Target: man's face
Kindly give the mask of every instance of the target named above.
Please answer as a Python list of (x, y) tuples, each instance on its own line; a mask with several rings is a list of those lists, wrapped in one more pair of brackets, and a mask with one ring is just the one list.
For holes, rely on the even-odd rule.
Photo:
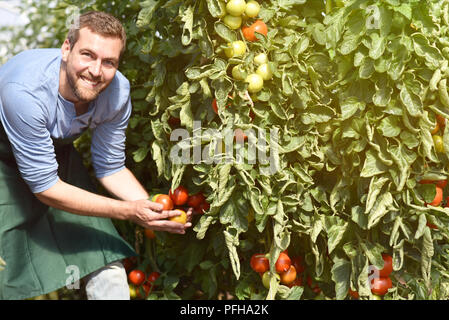
[(68, 98), (82, 103), (92, 101), (110, 84), (114, 77), (118, 67), (120, 54), (122, 47), (122, 43), (119, 38), (105, 37), (98, 34), (94, 33), (88, 28), (82, 28), (79, 32), (79, 38), (71, 50), (67, 39), (62, 46), (62, 59), (66, 64), (66, 81)]

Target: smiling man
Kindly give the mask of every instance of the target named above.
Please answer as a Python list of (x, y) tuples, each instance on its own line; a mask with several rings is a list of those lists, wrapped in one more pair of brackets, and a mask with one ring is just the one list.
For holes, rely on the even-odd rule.
[[(84, 279), (87, 299), (130, 299), (125, 270), (119, 260), (136, 254), (129, 244), (119, 236), (110, 219), (128, 220), (150, 229), (182, 234), (191, 224), (183, 225), (166, 219), (180, 214), (175, 211), (162, 211), (162, 205), (148, 201), (149, 195), (131, 172), (125, 166), (125, 132), (131, 112), (130, 83), (117, 69), (126, 44), (126, 34), (120, 22), (111, 15), (101, 12), (89, 12), (79, 16), (79, 28), (71, 28), (61, 49), (39, 49), (23, 51), (0, 68), (0, 254), (7, 264), (6, 269), (0, 273), (0, 299), (23, 299), (47, 293), (59, 289), (78, 277)], [(106, 197), (97, 194), (79, 155), (71, 143), (89, 127), (92, 131), (91, 154), (95, 175), (112, 197)]]

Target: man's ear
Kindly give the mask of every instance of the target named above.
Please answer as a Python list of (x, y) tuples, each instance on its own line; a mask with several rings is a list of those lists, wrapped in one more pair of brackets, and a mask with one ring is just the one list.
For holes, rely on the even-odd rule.
[(68, 39), (65, 39), (64, 43), (63, 43), (61, 48), (62, 56), (62, 60), (65, 62), (67, 62), (67, 59), (70, 52), (70, 43)]

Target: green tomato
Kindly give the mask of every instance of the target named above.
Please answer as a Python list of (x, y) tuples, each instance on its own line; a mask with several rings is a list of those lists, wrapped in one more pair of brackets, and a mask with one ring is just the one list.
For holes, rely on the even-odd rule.
[(245, 80), (249, 85), (248, 86), (248, 91), (251, 93), (255, 93), (260, 91), (263, 87), (263, 78), (258, 74), (257, 73), (253, 73), (253, 74), (248, 75)]
[(265, 288), (269, 289), (270, 287), (270, 271), (266, 271), (263, 275), (262, 278), (262, 282)]
[(257, 68), (256, 73), (260, 75), (261, 76), (263, 80), (270, 80), (272, 77), (272, 72), (269, 65), (270, 64), (264, 63)]
[(241, 16), (235, 17), (237, 16), (227, 15), (223, 18), (223, 21), (227, 27), (228, 26), (230, 29), (234, 30), (239, 29), (242, 23), (242, 18)]
[(246, 6), (245, 13), (249, 18), (253, 18), (255, 17), (259, 14), (260, 8), (260, 7), (259, 3), (253, 0), (252, 0), (248, 2)]
[(432, 137), (434, 142), (435, 148), (435, 150), (439, 153), (444, 153), (444, 145), (443, 138), (439, 135), (433, 135)]
[(231, 0), (227, 3), (226, 8), (227, 11), (230, 15), (239, 17), (240, 16), (244, 13), (246, 8), (246, 4), (245, 0)]
[(233, 41), (232, 43), (228, 43), (228, 47), (223, 51), (225, 51), (225, 55), (229, 58), (236, 57), (240, 57), (244, 55), (246, 51), (246, 43), (240, 40), (236, 40), (238, 41)]
[(266, 54), (264, 53), (260, 53), (256, 55), (253, 60), (256, 65), (261, 65), (265, 63), (268, 63), (268, 58)]
[(247, 75), (245, 71), (241, 67), (241, 65), (237, 65), (232, 68), (232, 75), (234, 79), (239, 80), (243, 80), (245, 79)]

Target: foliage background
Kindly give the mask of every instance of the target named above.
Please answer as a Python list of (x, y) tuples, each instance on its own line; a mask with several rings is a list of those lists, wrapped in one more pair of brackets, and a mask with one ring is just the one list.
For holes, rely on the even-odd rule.
[[(263, 0), (260, 16), (269, 26), (269, 36), (249, 45), (250, 52), (242, 59), (225, 59), (223, 49), (228, 42), (241, 37), (241, 33), (228, 30), (220, 23), (217, 1), (53, 1), (44, 0), (23, 5), (30, 13), (30, 22), (24, 30), (15, 30), (16, 37), (7, 44), (10, 55), (17, 54), (19, 39), (26, 39), (27, 48), (59, 47), (65, 38), (67, 17), (74, 12), (92, 9), (109, 12), (123, 20), (129, 38), (127, 50), (120, 68), (132, 83), (133, 113), (127, 137), (127, 164), (147, 189), (155, 193), (183, 183), (193, 193), (203, 190), (211, 204), (210, 212), (194, 220), (195, 227), (184, 237), (157, 232), (156, 240), (145, 239), (140, 229), (126, 223), (117, 223), (118, 230), (142, 253), (138, 264), (148, 270), (158, 270), (162, 275), (149, 299), (264, 299), (295, 299), (299, 298), (346, 299), (350, 287), (366, 299), (372, 298), (367, 283), (368, 265), (382, 266), (381, 252), (390, 253), (394, 259), (393, 288), (384, 299), (444, 299), (448, 297), (448, 281), (447, 226), (449, 209), (426, 207), (436, 192), (429, 186), (418, 186), (417, 181), (422, 178), (446, 179), (448, 154), (435, 152), (430, 132), (437, 114), (449, 117), (449, 102), (445, 86), (447, 74), (449, 9), (448, 1), (388, 0), (370, 1)], [(260, 175), (261, 165), (217, 164), (174, 165), (168, 156), (174, 145), (168, 136), (174, 129), (169, 122), (170, 117), (180, 118), (180, 126), (192, 132), (194, 120), (201, 120), (203, 127), (220, 129), (277, 128), (280, 132), (279, 172), (272, 176)], [(263, 288), (259, 276), (250, 270), (249, 260), (254, 252), (266, 252), (275, 257), (286, 248), (291, 255), (302, 255), (306, 262), (306, 272), (323, 290), (318, 296), (307, 286), (288, 289), (272, 277), (270, 291)], [(275, 75), (255, 97), (247, 98), (245, 83), (232, 80), (229, 67), (239, 63), (251, 72), (254, 53), (262, 51), (268, 53)], [(89, 132), (75, 143), (89, 167)], [(215, 115), (210, 106), (214, 96), (218, 102), (220, 116)], [(445, 149), (449, 151), (449, 134), (445, 128), (440, 133), (444, 139)], [(216, 142), (205, 134), (203, 144), (214, 146)], [(231, 108), (226, 108), (228, 93), (234, 96)], [(435, 224), (439, 229), (428, 228), (427, 221)], [(256, 116), (250, 121), (250, 109)]]

